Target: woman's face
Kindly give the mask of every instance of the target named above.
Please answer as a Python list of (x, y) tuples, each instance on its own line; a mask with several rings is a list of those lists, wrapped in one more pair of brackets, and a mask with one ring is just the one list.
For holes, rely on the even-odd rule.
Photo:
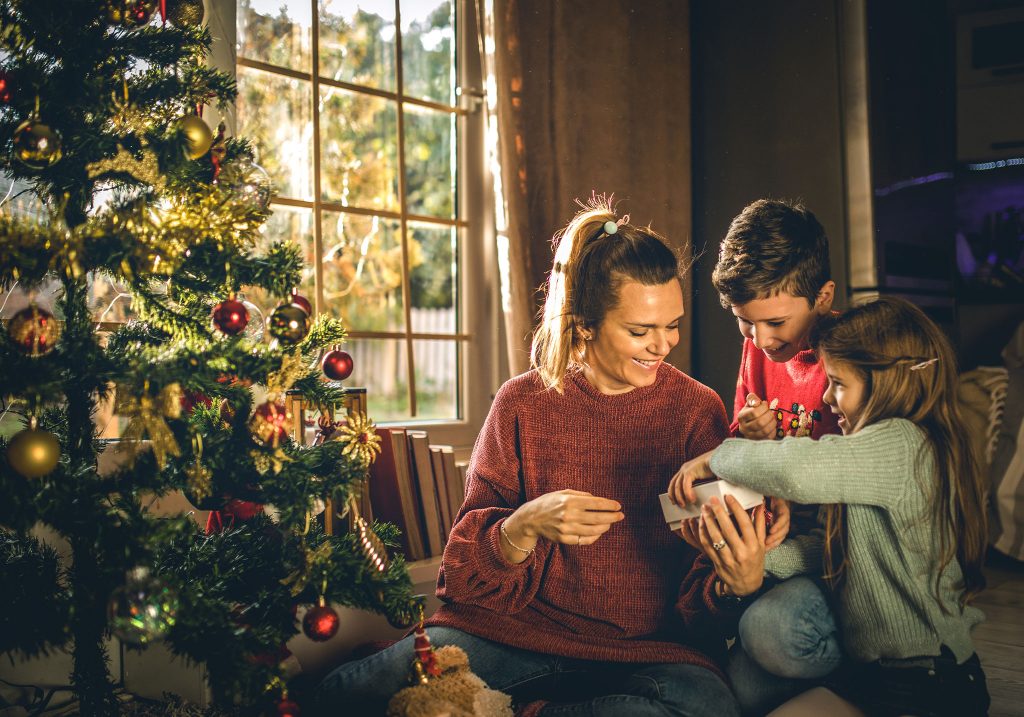
[(867, 396), (866, 383), (850, 365), (830, 360), (827, 354), (822, 353), (821, 360), (829, 382), (822, 400), (831, 407), (833, 413), (839, 416), (838, 424), (844, 434), (850, 434), (857, 424)]
[(679, 340), (679, 325), (684, 312), (681, 287), (678, 281), (672, 280), (662, 285), (648, 286), (627, 278), (620, 287), (617, 306), (608, 312), (585, 345), (584, 364), (584, 376), (601, 392), (607, 394), (619, 394), (654, 383), (661, 363)]

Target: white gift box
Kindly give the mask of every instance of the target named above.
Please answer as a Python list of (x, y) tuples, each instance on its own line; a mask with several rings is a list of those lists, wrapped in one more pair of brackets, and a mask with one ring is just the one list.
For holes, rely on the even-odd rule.
[(720, 502), (725, 505), (725, 496), (731, 495), (737, 499), (744, 510), (749, 510), (763, 503), (764, 496), (760, 493), (751, 489), (733, 484), (723, 480), (716, 480), (695, 485), (694, 489), (697, 495), (697, 504), (689, 503), (683, 509), (672, 502), (668, 493), (662, 493), (659, 497), (665, 518), (671, 530), (675, 531), (680, 529), (682, 521), (691, 518), (699, 517), (702, 506), (709, 502), (712, 497), (718, 497)]

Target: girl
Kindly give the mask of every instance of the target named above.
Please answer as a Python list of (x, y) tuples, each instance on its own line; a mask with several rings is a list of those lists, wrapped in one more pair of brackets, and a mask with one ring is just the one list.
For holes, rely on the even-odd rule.
[[(599, 199), (579, 213), (566, 228), (557, 247), (542, 319), (533, 341), (533, 370), (506, 382), (498, 392), (473, 450), (464, 501), (445, 548), (436, 592), (444, 604), (426, 624), (433, 645), (458, 644), (468, 655), (471, 669), (492, 688), (511, 694), (522, 715), (738, 715), (738, 708), (720, 671), (704, 644), (717, 622), (707, 587), (713, 577), (709, 562), (666, 529), (657, 497), (679, 463), (721, 443), (728, 426), (723, 403), (711, 390), (664, 362), (678, 341), (683, 305), (678, 258), (654, 232), (617, 219), (608, 203)], [(414, 651), (411, 636), (380, 653), (337, 669), (320, 687), (320, 714), (338, 714), (338, 704), (358, 714), (380, 714), (389, 697), (406, 684)]]
[[(842, 639), (850, 663), (827, 681), (830, 688), (871, 715), (985, 715), (989, 701), (984, 676), (969, 633), (984, 616), (968, 603), (984, 586), (981, 566), (986, 542), (982, 474), (962, 425), (956, 395), (956, 372), (953, 351), (941, 331), (913, 304), (888, 296), (821, 321), (811, 341), (823, 362), (829, 382), (824, 399), (836, 415), (844, 435), (762, 442), (733, 439), (684, 465), (671, 481), (669, 493), (680, 506), (694, 500), (693, 479), (715, 476), (790, 500), (825, 505), (824, 535), (817, 541), (788, 541), (766, 556), (764, 568), (778, 577), (813, 572), (823, 565), (825, 579), (834, 592)], [(764, 573), (738, 563), (744, 549), (740, 536), (751, 531), (749, 520), (730, 497), (729, 510), (721, 504), (703, 507), (698, 539), (716, 567), (744, 597), (758, 591)]]

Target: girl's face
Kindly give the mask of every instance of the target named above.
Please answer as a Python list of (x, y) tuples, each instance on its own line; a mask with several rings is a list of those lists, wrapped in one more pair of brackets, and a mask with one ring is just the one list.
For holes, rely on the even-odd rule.
[(584, 376), (603, 394), (619, 394), (654, 383), (661, 363), (679, 340), (679, 325), (683, 315), (683, 302), (680, 284), (675, 279), (660, 285), (648, 286), (627, 278), (620, 287), (617, 307), (609, 311), (586, 343), (584, 358)]
[(844, 435), (852, 432), (858, 421), (865, 402), (868, 398), (866, 382), (849, 364), (832, 361), (826, 354), (822, 353), (821, 360), (829, 382), (823, 397), (824, 402), (830, 406), (833, 413), (839, 416), (838, 424)]

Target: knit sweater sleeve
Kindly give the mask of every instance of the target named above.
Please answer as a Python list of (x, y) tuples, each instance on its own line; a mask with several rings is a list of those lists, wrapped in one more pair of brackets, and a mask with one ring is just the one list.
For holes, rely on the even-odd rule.
[(781, 545), (765, 554), (765, 575), (781, 580), (799, 575), (822, 574), (823, 564), (824, 530), (816, 528), (809, 533), (797, 535), (787, 538)]
[(502, 554), (500, 525), (523, 501), (516, 393), (506, 384), (499, 391), (475, 445), (467, 475), (466, 497), (452, 528), (443, 554), (436, 594), (441, 600), (470, 604), (509, 614), (522, 610), (534, 597), (539, 587), (545, 561), (552, 548), (548, 541), (539, 541), (533, 553), (520, 564), (510, 563)]
[(711, 469), (715, 475), (734, 483), (756, 489), (763, 493), (802, 503), (826, 504), (839, 503), (895, 507), (906, 493), (909, 478), (914, 475), (914, 463), (919, 458), (924, 436), (917, 427), (904, 419), (890, 419), (869, 426), (849, 436), (824, 436), (818, 440), (807, 438), (786, 438), (780, 441), (750, 441), (743, 439), (727, 439), (711, 457)]

